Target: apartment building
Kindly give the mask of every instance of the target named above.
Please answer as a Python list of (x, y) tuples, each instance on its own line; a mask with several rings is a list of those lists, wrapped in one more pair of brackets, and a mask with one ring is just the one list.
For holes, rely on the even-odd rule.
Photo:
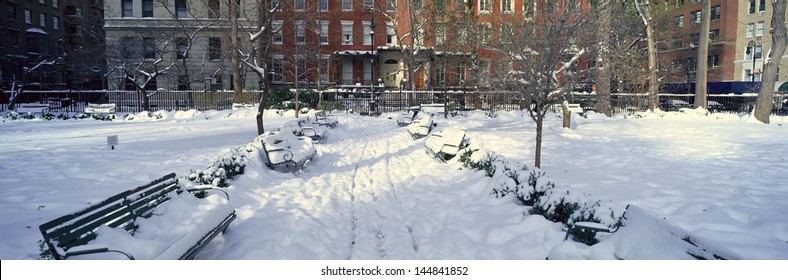
[(65, 78), (61, 73), (45, 67), (30, 73), (29, 77), (25, 77), (24, 68), (31, 68), (43, 60), (50, 60), (54, 59), (59, 50), (63, 49), (63, 40), (65, 36), (63, 13), (65, 6), (62, 0), (9, 0), (0, 2), (0, 8), (3, 12), (3, 16), (0, 16), (0, 65), (0, 86), (5, 89), (9, 89), (14, 81), (18, 83), (26, 79), (28, 85), (46, 88), (55, 88), (63, 86)]
[[(738, 2), (737, 28), (736, 35), (739, 39), (736, 43), (733, 75), (735, 80), (746, 81), (760, 81), (764, 59), (771, 47), (771, 35), (769, 31), (771, 27), (772, 9), (772, 1), (760, 0), (743, 0)], [(778, 86), (787, 81), (788, 81), (788, 53), (781, 58), (776, 80)]]

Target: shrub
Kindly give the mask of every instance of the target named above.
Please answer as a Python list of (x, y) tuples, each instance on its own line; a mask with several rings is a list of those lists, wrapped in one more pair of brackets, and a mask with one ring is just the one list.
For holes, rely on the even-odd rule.
[(248, 162), (249, 155), (253, 152), (252, 147), (248, 146), (244, 148), (239, 148), (224, 154), (207, 169), (199, 171), (193, 171), (188, 177), (189, 181), (202, 185), (212, 185), (218, 187), (224, 188), (229, 186), (227, 180), (243, 173)]

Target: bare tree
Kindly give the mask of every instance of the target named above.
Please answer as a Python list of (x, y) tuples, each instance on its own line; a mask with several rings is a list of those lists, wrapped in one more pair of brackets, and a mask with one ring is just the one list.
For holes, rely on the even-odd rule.
[(599, 40), (597, 52), (597, 70), (598, 68), (596, 83), (596, 97), (595, 110), (599, 113), (612, 117), (611, 102), (611, 84), (610, 82), (612, 70), (610, 37), (612, 32), (611, 23), (613, 5), (603, 5), (600, 11), (600, 22), (597, 35)]
[(657, 107), (658, 99), (657, 95), (658, 87), (657, 71), (658, 73), (656, 40), (654, 32), (653, 7), (650, 0), (633, 0), (636, 9), (646, 29), (648, 50), (648, 67), (649, 71), (648, 90), (648, 109), (653, 112)]
[(514, 65), (510, 73), (513, 77), (510, 89), (519, 93), (525, 101), (526, 110), (531, 118), (536, 124), (536, 141), (534, 165), (540, 168), (544, 118), (550, 107), (562, 100), (562, 96), (571, 88), (570, 78), (565, 75), (587, 52), (588, 46), (583, 44), (595, 41), (587, 37), (590, 32), (583, 27), (590, 19), (588, 13), (584, 13), (581, 6), (572, 2), (563, 2), (559, 4), (548, 0), (547, 5), (541, 6), (533, 21), (522, 22), (515, 32), (516, 37), (509, 54)]
[(35, 73), (48, 70), (45, 68), (50, 68), (61, 63), (66, 56), (64, 53), (62, 56), (58, 56), (54, 58), (42, 57), (38, 58), (32, 66), (22, 66), (22, 77), (17, 78), (14, 74), (10, 90), (4, 92), (9, 101), (8, 109), (13, 111), (18, 97), (22, 96), (26, 88), (30, 83), (31, 77)]
[[(280, 8), (272, 6), (271, 0), (255, 0), (255, 5), (252, 5), (254, 11), (247, 11), (247, 17), (254, 14), (254, 20), (249, 21), (249, 26), (244, 27), (244, 30), (250, 30), (247, 34), (248, 38), (248, 51), (244, 51), (237, 39), (233, 39), (231, 50), (233, 56), (233, 60), (246, 65), (258, 78), (258, 88), (261, 92), (258, 106), (258, 110), (255, 117), (257, 126), (258, 135), (265, 133), (264, 121), (263, 116), (268, 100), (268, 93), (270, 85), (268, 77), (269, 73), (271, 59), (272, 37), (272, 26), (274, 14)], [(240, 65), (236, 66), (236, 62), (232, 62), (236, 96), (240, 93)], [(235, 17), (237, 22), (237, 15), (231, 15), (231, 18)], [(235, 26), (236, 32), (238, 27), (239, 26)]]
[(109, 44), (109, 51), (108, 57), (110, 70), (104, 75), (108, 77), (115, 75), (120, 83), (117, 87), (122, 88), (126, 82), (132, 84), (139, 93), (143, 103), (143, 107), (145, 111), (150, 111), (150, 97), (156, 94), (156, 90), (148, 94), (148, 86), (151, 82), (155, 83), (158, 78), (166, 75), (175, 66), (176, 60), (170, 59), (170, 57), (175, 51), (171, 44), (172, 38), (166, 35), (153, 31), (146, 32), (138, 32), (136, 37), (124, 37)]
[(772, 37), (772, 45), (767, 55), (763, 68), (764, 68), (761, 88), (756, 100), (756, 106), (753, 114), (757, 120), (767, 124), (769, 123), (769, 119), (773, 106), (773, 86), (775, 83), (777, 70), (788, 43), (788, 37), (785, 20), (786, 14), (786, 0), (772, 0), (773, 10), (770, 33)]
[(710, 29), (710, 9), (711, 9), (709, 0), (702, 0), (701, 19), (701, 23), (699, 39), (699, 45), (697, 51), (697, 64), (696, 68), (697, 70), (695, 90), (695, 98), (694, 105), (699, 108), (707, 108), (707, 88), (708, 66), (709, 33)]

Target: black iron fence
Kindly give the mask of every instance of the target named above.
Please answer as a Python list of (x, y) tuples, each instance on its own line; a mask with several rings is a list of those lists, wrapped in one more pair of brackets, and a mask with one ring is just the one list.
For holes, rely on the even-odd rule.
[[(364, 114), (377, 114), (403, 111), (410, 107), (430, 104), (434, 107), (446, 107), (449, 112), (459, 112), (475, 110), (494, 111), (502, 110), (506, 111), (523, 110), (527, 104), (519, 93), (508, 91), (433, 91), (377, 90), (331, 90), (320, 92), (322, 102), (319, 109), (352, 111)], [(117, 112), (143, 112), (143, 95), (136, 91), (105, 91), (26, 91), (16, 99), (16, 103), (38, 103), (48, 104), (51, 112), (83, 112), (88, 103), (115, 103)], [(235, 94), (231, 91), (179, 91), (161, 90), (147, 92), (151, 110), (220, 110), (231, 109), (234, 103), (252, 104), (258, 102), (261, 91), (245, 91), (240, 94)], [(756, 94), (709, 94), (708, 99), (708, 109), (713, 112), (748, 113), (754, 108)], [(647, 94), (636, 94), (616, 93), (611, 95), (611, 106), (614, 114), (642, 111), (647, 110)], [(659, 94), (660, 109), (670, 111), (693, 106), (694, 102), (694, 95), (686, 94)], [(573, 93), (566, 95), (570, 103), (579, 103), (584, 110), (593, 110), (596, 103), (596, 94)], [(773, 102), (773, 115), (788, 115), (788, 95), (775, 95)], [(0, 112), (8, 109), (7, 101), (0, 100)], [(555, 110), (559, 110), (561, 106), (554, 106)]]

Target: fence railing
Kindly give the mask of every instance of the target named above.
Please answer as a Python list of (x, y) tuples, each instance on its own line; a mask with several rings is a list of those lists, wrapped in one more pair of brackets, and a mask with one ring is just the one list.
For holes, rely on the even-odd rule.
[[(368, 90), (335, 90), (321, 92), (323, 103), (319, 105), (322, 109), (351, 111), (363, 114), (377, 114), (403, 111), (410, 107), (425, 104), (444, 104), (449, 112), (457, 112), (475, 110), (496, 111), (500, 110), (509, 111), (525, 109), (527, 105), (524, 98), (516, 92), (506, 91), (417, 91), (391, 90), (372, 93)], [(136, 91), (104, 91), (26, 91), (16, 99), (16, 103), (40, 103), (49, 104), (50, 112), (83, 112), (88, 103), (115, 103), (118, 112), (143, 112), (143, 95)], [(246, 91), (237, 95), (230, 91), (162, 91), (148, 91), (150, 110), (223, 110), (230, 109), (234, 103), (258, 103), (261, 91)], [(709, 110), (715, 112), (748, 113), (754, 108), (756, 95), (709, 94), (708, 98)], [(614, 114), (647, 110), (647, 94), (613, 93), (611, 97), (611, 108)], [(659, 94), (660, 109), (669, 111), (691, 106), (694, 102), (694, 95), (686, 94)], [(596, 94), (571, 93), (567, 96), (570, 103), (578, 103), (586, 110), (593, 110), (596, 103)], [(775, 95), (773, 102), (774, 106), (772, 113), (776, 115), (788, 115), (788, 95)], [(0, 103), (0, 112), (8, 109), (8, 103)], [(561, 107), (555, 106), (556, 111)]]

